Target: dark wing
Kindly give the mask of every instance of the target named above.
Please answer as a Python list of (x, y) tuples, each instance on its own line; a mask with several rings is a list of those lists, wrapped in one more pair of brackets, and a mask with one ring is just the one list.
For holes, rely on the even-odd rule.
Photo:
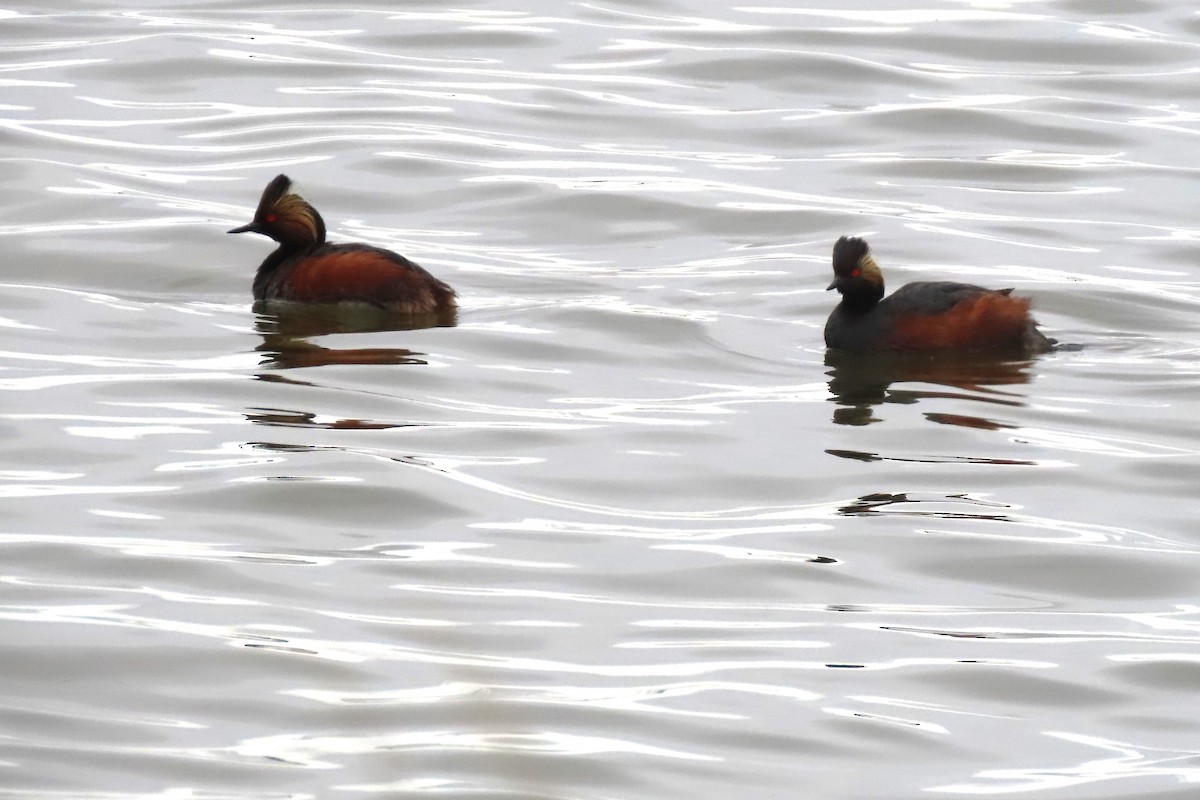
[(974, 285), (947, 281), (909, 283), (897, 290), (880, 304), (880, 308), (889, 314), (904, 315), (934, 316), (946, 313), (963, 301), (973, 299), (985, 294), (999, 294), (1008, 295), (1013, 289), (992, 290)]
[(991, 290), (972, 285), (950, 282), (931, 282), (908, 285), (890, 299), (899, 298), (899, 302), (892, 303), (888, 309), (890, 323), (889, 346), (902, 350), (934, 350), (1009, 347), (1033, 350), (1029, 342), (1030, 331), (1037, 331), (1029, 315), (1030, 299), (1011, 297), (1011, 289)]
[(307, 255), (289, 277), (288, 299), (301, 302), (320, 303), (355, 301), (368, 303), (403, 312), (422, 313), (452, 306), (455, 292), (414, 262), (392, 251), (367, 245), (346, 245), (326, 245)]

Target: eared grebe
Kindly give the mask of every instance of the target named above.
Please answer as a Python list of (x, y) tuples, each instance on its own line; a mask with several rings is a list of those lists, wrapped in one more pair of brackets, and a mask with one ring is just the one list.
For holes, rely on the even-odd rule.
[(1029, 314), (1030, 299), (1011, 297), (1012, 289), (991, 290), (968, 284), (942, 281), (909, 283), (884, 299), (884, 279), (864, 239), (843, 236), (834, 245), (832, 263), (835, 276), (828, 289), (837, 289), (843, 297), (827, 321), (824, 334), (827, 347), (850, 352), (960, 350), (989, 348), (1036, 354), (1050, 350), (1055, 343), (1042, 334)]
[(313, 207), (291, 189), (291, 180), (281, 173), (269, 183), (263, 193), (252, 222), (229, 231), (233, 233), (253, 232), (262, 234), (278, 242), (279, 246), (259, 267), (253, 283), (253, 297), (260, 302), (283, 301), (308, 304), (359, 303), (400, 314), (429, 314), (452, 311), (456, 306), (456, 295), (453, 289), (410, 260), (392, 251), (362, 243), (326, 244), (326, 231), (322, 217)]

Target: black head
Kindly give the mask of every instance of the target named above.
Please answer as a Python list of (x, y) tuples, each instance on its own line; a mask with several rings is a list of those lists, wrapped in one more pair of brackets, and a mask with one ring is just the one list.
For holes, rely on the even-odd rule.
[(318, 245), (325, 241), (326, 232), (323, 220), (317, 211), (300, 196), (291, 191), (292, 182), (286, 175), (280, 174), (269, 183), (263, 192), (252, 222), (229, 231), (229, 233), (255, 232), (269, 237), (287, 247), (308, 247)]
[(862, 238), (842, 236), (836, 242), (833, 249), (832, 262), (835, 273), (849, 273), (870, 250), (868, 243)]
[(832, 260), (834, 279), (827, 289), (836, 289), (847, 299), (876, 302), (883, 296), (884, 290), (883, 278), (878, 266), (872, 256), (869, 246), (865, 240), (860, 238), (843, 236), (834, 244)]

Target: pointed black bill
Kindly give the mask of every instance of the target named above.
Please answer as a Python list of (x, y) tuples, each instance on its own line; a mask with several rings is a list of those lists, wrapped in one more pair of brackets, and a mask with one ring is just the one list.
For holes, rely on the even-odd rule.
[(249, 232), (262, 233), (256, 222), (252, 222), (245, 225), (227, 231), (227, 233), (232, 234)]

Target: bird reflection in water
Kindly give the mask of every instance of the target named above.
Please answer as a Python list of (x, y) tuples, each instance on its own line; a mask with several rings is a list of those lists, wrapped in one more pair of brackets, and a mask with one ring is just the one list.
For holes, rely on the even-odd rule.
[(373, 333), (391, 331), (409, 331), (435, 327), (453, 327), (457, 321), (457, 309), (415, 315), (399, 315), (366, 305), (286, 306), (257, 304), (255, 309), (257, 313), (256, 328), (264, 341), (255, 349), (264, 355), (262, 365), (283, 369), (341, 364), (427, 364), (423, 354), (404, 348), (335, 348), (313, 343), (310, 339), (346, 333)]
[(862, 496), (837, 510), (839, 515), (846, 516), (873, 516), (890, 513), (946, 519), (968, 519), (992, 521), (1012, 521), (1013, 517), (1007, 513), (1012, 507), (1006, 504), (965, 494), (951, 494), (947, 495), (881, 492)]
[[(974, 352), (928, 354), (904, 353), (852, 354), (830, 349), (826, 352), (825, 363), (833, 402), (838, 406), (833, 415), (835, 424), (864, 425), (880, 421), (874, 414), (874, 407), (886, 403), (912, 404), (927, 398), (961, 398), (1007, 406), (1024, 405), (1021, 395), (995, 387), (1013, 387), (1028, 383), (1034, 359), (1013, 357), (1006, 353)], [(928, 418), (935, 422), (985, 429), (1000, 429), (1004, 424), (982, 418), (953, 414), (928, 414)], [(917, 383), (944, 386), (948, 389), (892, 389), (894, 383)]]
[[(245, 417), (251, 422), (264, 425), (284, 427), (308, 427), (335, 430), (384, 430), (405, 427), (418, 427), (412, 423), (391, 423), (359, 419), (322, 419), (315, 413), (282, 409), (259, 408), (250, 410)], [(315, 449), (309, 446), (278, 445), (270, 443), (254, 443), (263, 449), (291, 452), (301, 452)]]

